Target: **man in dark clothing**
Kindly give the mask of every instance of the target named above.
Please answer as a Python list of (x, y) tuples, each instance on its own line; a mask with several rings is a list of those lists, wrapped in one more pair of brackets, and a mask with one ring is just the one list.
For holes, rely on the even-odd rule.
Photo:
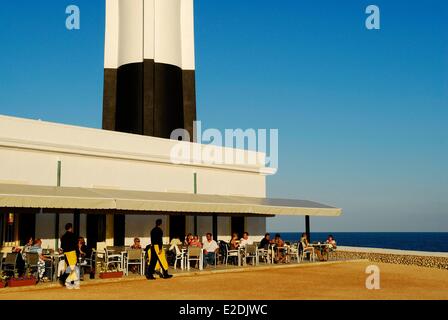
[(73, 232), (73, 226), (71, 223), (67, 223), (65, 227), (66, 232), (61, 238), (61, 247), (63, 250), (65, 256), (65, 260), (67, 267), (66, 271), (63, 277), (61, 277), (61, 282), (63, 283), (65, 278), (65, 286), (69, 289), (80, 289), (80, 277), (79, 268), (77, 265), (77, 257), (78, 241), (76, 236)]
[(274, 242), (271, 240), (270, 239), (270, 234), (268, 233), (266, 233), (264, 238), (261, 241), (259, 245), (259, 249), (263, 249), (267, 250), (269, 249), (269, 245)]
[(165, 258), (163, 250), (163, 232), (161, 228), (162, 220), (159, 218), (156, 222), (156, 226), (152, 229), (151, 234), (151, 247), (149, 251), (150, 255), (150, 262), (146, 274), (146, 278), (149, 280), (155, 280), (154, 273), (156, 267), (159, 263), (162, 273), (161, 277), (165, 279), (171, 278), (173, 276), (168, 274), (168, 265)]
[(62, 248), (64, 252), (68, 252), (75, 251), (78, 249), (78, 241), (76, 236), (73, 231), (73, 227), (71, 223), (68, 223), (65, 227), (66, 232), (61, 238), (61, 248)]

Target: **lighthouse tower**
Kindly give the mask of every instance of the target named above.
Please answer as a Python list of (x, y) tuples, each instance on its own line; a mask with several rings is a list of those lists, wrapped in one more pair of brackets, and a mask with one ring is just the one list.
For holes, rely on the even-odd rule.
[(194, 19), (193, 0), (106, 0), (106, 23), (105, 46), (103, 115), (103, 129), (165, 138), (169, 138), (172, 131), (179, 128), (188, 129), (192, 138), (193, 124), (196, 118), (195, 71), (194, 36)]

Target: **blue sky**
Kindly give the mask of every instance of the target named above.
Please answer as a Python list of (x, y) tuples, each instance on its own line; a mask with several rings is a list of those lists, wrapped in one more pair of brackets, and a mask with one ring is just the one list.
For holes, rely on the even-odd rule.
[[(195, 9), (198, 116), (205, 128), (279, 128), (280, 161), (278, 174), (268, 179), (268, 196), (316, 200), (344, 208), (343, 218), (312, 218), (313, 231), (448, 231), (448, 136), (446, 123), (448, 118), (448, 2), (443, 0), (413, 1), (329, 1), (282, 0), (278, 1), (196, 0)], [(104, 29), (104, 0), (56, 0), (38, 1), (16, 1), (1, 1), (0, 10), (0, 114), (93, 127), (101, 127)], [(268, 220), (268, 228), (273, 231), (302, 231), (304, 223), (302, 218), (277, 218)], [(68, 31), (65, 27), (65, 8), (72, 3), (81, 8), (81, 31)], [(366, 30), (364, 22), (366, 18), (365, 9), (370, 3), (379, 6), (381, 13), (381, 30)]]

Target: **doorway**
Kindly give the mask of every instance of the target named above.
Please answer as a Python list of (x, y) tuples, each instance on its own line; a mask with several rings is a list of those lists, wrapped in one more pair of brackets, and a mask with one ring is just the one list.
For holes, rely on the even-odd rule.
[(185, 238), (186, 224), (186, 216), (184, 215), (173, 215), (169, 217), (169, 232), (170, 240), (174, 238), (178, 238), (182, 241), (182, 243)]
[(237, 233), (238, 234), (238, 238), (242, 238), (243, 234), (245, 231), (245, 217), (232, 217), (231, 220), (231, 232), (233, 236), (233, 233)]
[(18, 234), (20, 241), (20, 245), (23, 246), (25, 245), (29, 238), (31, 238), (35, 239), (36, 221), (36, 214), (24, 213), (18, 215), (18, 224), (19, 222), (18, 231), (19, 229)]
[(106, 238), (106, 215), (91, 214), (87, 214), (86, 228), (87, 238), (87, 243), (89, 248), (96, 248), (98, 242), (105, 242)]
[(114, 246), (124, 246), (125, 244), (125, 215), (123, 214), (115, 214), (114, 217)]

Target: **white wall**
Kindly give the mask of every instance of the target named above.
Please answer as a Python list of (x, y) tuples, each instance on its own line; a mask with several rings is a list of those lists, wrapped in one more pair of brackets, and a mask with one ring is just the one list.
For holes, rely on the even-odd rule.
[[(0, 168), (0, 183), (14, 183), (36, 185), (56, 186), (58, 161), (62, 163), (61, 187), (111, 188), (129, 190), (194, 193), (194, 173), (197, 173), (198, 193), (207, 194), (265, 197), (266, 193), (265, 175), (260, 173), (266, 167), (262, 165), (244, 164), (233, 165), (229, 164), (219, 166), (202, 162), (186, 165), (171, 163), (171, 149), (177, 145), (177, 141), (100, 130), (68, 126), (23, 119), (0, 116), (0, 156), (2, 160)], [(205, 147), (195, 144), (187, 144), (192, 146)]]
[[(194, 173), (197, 174), (198, 194), (233, 195), (255, 197), (266, 197), (266, 183), (265, 168), (263, 164), (214, 165), (200, 162), (194, 164), (172, 164), (170, 157), (171, 148), (178, 142), (170, 140), (78, 127), (10, 117), (0, 116), (0, 183), (9, 183), (50, 186), (56, 186), (58, 161), (62, 164), (61, 186), (166, 192), (194, 193)], [(135, 236), (142, 238), (143, 243), (149, 243), (149, 233), (157, 217), (153, 216), (126, 216), (126, 244), (131, 244)], [(37, 221), (36, 236), (44, 239), (44, 246), (54, 247), (54, 240), (46, 238), (54, 237), (54, 215), (39, 215)], [(251, 235), (263, 236), (265, 228), (265, 218), (248, 218), (247, 226)], [(227, 240), (230, 235), (230, 217), (219, 217), (218, 224), (219, 238)], [(212, 217), (198, 216), (198, 234), (202, 236), (212, 231)], [(73, 222), (73, 214), (60, 214), (60, 236), (65, 232), (64, 227), (67, 222)], [(80, 235), (86, 237), (86, 216), (81, 214)], [(193, 217), (188, 215), (187, 220), (186, 232), (194, 232)], [(166, 241), (168, 241), (167, 220), (164, 216)], [(188, 144), (200, 148), (205, 147), (195, 144)], [(264, 158), (261, 153), (258, 158)]]

